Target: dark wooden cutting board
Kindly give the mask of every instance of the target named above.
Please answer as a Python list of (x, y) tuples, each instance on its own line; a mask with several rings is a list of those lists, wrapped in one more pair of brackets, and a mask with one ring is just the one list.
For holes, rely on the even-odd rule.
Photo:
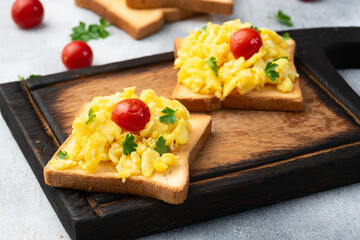
[(43, 168), (59, 146), (71, 132), (71, 125), (75, 114), (84, 103), (99, 95), (107, 95), (131, 86), (136, 86), (139, 93), (141, 89), (153, 88), (160, 95), (169, 97), (176, 82), (176, 71), (173, 67), (173, 53), (168, 53), (122, 62), (70, 71), (19, 82), (6, 83), (0, 86), (1, 112), (48, 198), (72, 239), (126, 239), (139, 237), (196, 222), (261, 206), (360, 181), (360, 98), (347, 84), (336, 71), (335, 67), (360, 67), (360, 28), (324, 28), (290, 31), (290, 35), (297, 42), (296, 61), (304, 97), (304, 111), (297, 113), (292, 112), (233, 110), (221, 110), (210, 113), (213, 118), (212, 133), (190, 170), (190, 187), (188, 199), (179, 206), (170, 205), (160, 201), (135, 196), (116, 194), (92, 193), (68, 189), (52, 188), (44, 184)]

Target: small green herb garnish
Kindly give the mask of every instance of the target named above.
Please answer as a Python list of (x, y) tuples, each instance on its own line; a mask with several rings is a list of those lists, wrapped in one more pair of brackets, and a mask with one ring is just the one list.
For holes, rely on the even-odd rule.
[(282, 23), (288, 26), (293, 26), (293, 23), (291, 21), (291, 17), (283, 12), (281, 11), (283, 10), (278, 10), (278, 13), (273, 16), (269, 16), (272, 18), (275, 18), (279, 20)]
[(284, 57), (279, 57), (274, 59), (273, 62), (274, 62), (280, 59), (285, 59), (289, 60), (287, 56), (282, 56)]
[(203, 26), (200, 32), (201, 34), (202, 32), (207, 30), (207, 26)]
[(157, 141), (156, 143), (156, 147), (153, 149), (156, 151), (160, 154), (161, 157), (164, 153), (167, 153), (169, 148), (166, 144), (166, 140), (161, 136), (160, 136)]
[(274, 81), (276, 80), (274, 79), (279, 77), (279, 73), (276, 71), (275, 70), (278, 66), (278, 64), (272, 62), (268, 62), (266, 66), (264, 71), (269, 78), (273, 81)]
[(218, 69), (217, 62), (215, 57), (211, 56), (209, 59), (204, 61), (214, 73), (217, 77), (218, 75)]
[(21, 81), (28, 79), (39, 77), (42, 75), (37, 75), (33, 74), (31, 75), (30, 76), (26, 78), (22, 76), (18, 75), (18, 80)]
[(109, 34), (105, 29), (106, 27), (111, 26), (104, 18), (100, 18), (100, 25), (95, 24), (89, 25), (88, 30), (86, 30), (86, 24), (83, 22), (79, 22), (79, 26), (72, 28), (73, 32), (70, 36), (72, 40), (80, 40), (86, 42), (90, 40), (90, 39), (94, 39), (105, 38), (109, 36)]
[(261, 31), (259, 30), (260, 29), (255, 26), (251, 26), (251, 28), (255, 29), (260, 35)]
[(162, 112), (162, 113), (166, 114), (160, 117), (160, 121), (168, 124), (170, 121), (173, 125), (177, 120), (176, 116), (175, 114), (177, 110), (174, 111), (174, 110), (168, 107), (166, 107)]
[(287, 40), (291, 38), (288, 32), (287, 32), (283, 34), (282, 37), (284, 40)]
[(86, 123), (86, 126), (89, 122), (93, 121), (96, 116), (96, 115), (91, 107), (88, 113), (88, 119)]
[(64, 160), (69, 159), (68, 153), (65, 151), (59, 150), (57, 154), (57, 157), (60, 159)]
[(133, 135), (129, 134), (127, 134), (123, 143), (122, 142), (123, 150), (123, 154), (125, 155), (129, 155), (133, 152), (136, 151), (136, 147), (138, 146), (134, 141), (135, 137)]

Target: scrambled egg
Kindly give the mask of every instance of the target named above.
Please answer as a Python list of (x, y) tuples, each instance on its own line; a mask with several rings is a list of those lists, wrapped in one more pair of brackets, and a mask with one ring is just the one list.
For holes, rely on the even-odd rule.
[[(264, 72), (267, 63), (279, 57), (289, 57), (287, 42), (275, 32), (265, 28), (261, 28), (260, 33), (263, 43), (258, 53), (246, 60), (242, 57), (235, 59), (230, 49), (230, 39), (233, 33), (242, 28), (247, 28), (252, 27), (250, 23), (241, 24), (240, 20), (227, 21), (221, 26), (216, 24), (208, 23), (206, 29), (201, 30), (190, 31), (190, 35), (186, 38), (184, 44), (178, 52), (178, 57), (175, 61), (175, 67), (181, 69), (178, 73), (178, 82), (184, 85), (195, 92), (203, 94), (214, 94), (223, 101), (235, 88), (241, 94), (245, 94), (255, 89), (260, 89), (266, 84), (276, 84), (279, 91), (284, 92), (290, 92), (293, 87), (293, 83), (298, 75), (291, 67), (289, 60), (284, 58), (275, 61), (278, 66), (276, 69), (280, 76), (273, 82)], [(213, 72), (205, 62), (211, 56), (215, 57), (218, 67), (218, 76)]]
[[(150, 120), (145, 126), (145, 128), (137, 133), (129, 132), (123, 129), (111, 120), (111, 116), (112, 110), (117, 103), (128, 98), (138, 98), (135, 94), (135, 87), (125, 89), (122, 93), (117, 92), (113, 95), (104, 97), (95, 97), (82, 114), (75, 119), (73, 123), (73, 135), (75, 139), (75, 144), (73, 148), (68, 150), (68, 159), (57, 159), (51, 160), (52, 165), (58, 169), (65, 169), (77, 166), (89, 173), (95, 173), (98, 165), (102, 161), (108, 161), (118, 170), (117, 177), (122, 178), (123, 182), (130, 176), (135, 175), (142, 175), (149, 178), (154, 172), (163, 172), (169, 167), (177, 164), (178, 157), (171, 153), (165, 153), (161, 156), (155, 149), (157, 140), (161, 136), (166, 140), (166, 144), (170, 150), (174, 150), (181, 144), (186, 144), (188, 141), (188, 134), (191, 129), (191, 125), (189, 121), (189, 112), (180, 102), (157, 96), (154, 91), (149, 89), (142, 91), (139, 98), (148, 106), (151, 114)], [(135, 151), (128, 155), (123, 154), (123, 143), (127, 134), (132, 134), (135, 138), (134, 142), (138, 145)], [(161, 122), (159, 118), (164, 115), (162, 111), (167, 107), (177, 111), (175, 113), (177, 120), (174, 124)], [(96, 116), (93, 120), (87, 123), (88, 119), (88, 113), (91, 108)]]

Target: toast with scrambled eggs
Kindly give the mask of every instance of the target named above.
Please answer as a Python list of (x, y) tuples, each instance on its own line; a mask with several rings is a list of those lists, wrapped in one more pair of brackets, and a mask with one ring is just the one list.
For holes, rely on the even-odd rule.
[(172, 22), (200, 15), (197, 12), (173, 8), (145, 9), (132, 9), (127, 6), (124, 0), (75, 0), (76, 5), (83, 8), (86, 8), (98, 14), (103, 17), (112, 24), (122, 29), (135, 39), (141, 39), (158, 31), (161, 29), (165, 22)]
[[(256, 86), (252, 81), (259, 81), (254, 79), (268, 79), (263, 70), (255, 69), (246, 69), (246, 65), (253, 66), (258, 65), (263, 66), (266, 62), (262, 59), (255, 59), (259, 56), (254, 56), (248, 60), (238, 59), (236, 61), (230, 52), (229, 43), (229, 33), (238, 27), (251, 27), (249, 23), (241, 24), (239, 20), (226, 22), (222, 27), (215, 24), (208, 23), (207, 29), (199, 30), (190, 33), (186, 44), (185, 39), (175, 39), (174, 46), (175, 66), (180, 69), (178, 76), (179, 79), (171, 97), (178, 100), (186, 106), (189, 111), (211, 111), (222, 108), (228, 108), (262, 110), (297, 111), (302, 111), (303, 97), (294, 63), (295, 41), (292, 39), (284, 40), (273, 31), (266, 29), (260, 29), (263, 32), (265, 45), (274, 46), (276, 41), (280, 47), (275, 46), (274, 49), (264, 50), (260, 49), (260, 51), (268, 51), (261, 55), (273, 54), (269, 59), (277, 59), (278, 65), (284, 66), (280, 75), (289, 76), (292, 80), (281, 82), (267, 80), (266, 84), (263, 82)], [(218, 83), (219, 79), (213, 74), (209, 67), (205, 65), (203, 58), (210, 54), (217, 55), (216, 59), (219, 65), (219, 78), (223, 72), (222, 82)], [(240, 90), (236, 86), (235, 77), (241, 78), (237, 72), (237, 68), (244, 71), (242, 78), (250, 79), (250, 83), (243, 83), (244, 90)], [(250, 76), (248, 70), (250, 70), (261, 76)], [(211, 77), (214, 81), (205, 81)], [(216, 34), (222, 35), (217, 37), (213, 39)], [(230, 85), (234, 85), (230, 88), (225, 88)], [(211, 32), (206, 36), (206, 31)], [(192, 60), (187, 63), (187, 59)], [(185, 49), (181, 49), (185, 45)], [(199, 86), (199, 83), (204, 84)]]
[[(131, 194), (158, 199), (171, 204), (180, 204), (186, 199), (189, 185), (189, 164), (193, 161), (204, 144), (211, 130), (211, 116), (196, 114), (189, 116), (187, 111), (181, 104), (162, 97), (157, 97), (152, 90), (144, 90), (139, 99), (143, 100), (149, 107), (152, 115), (150, 121), (141, 132), (132, 133), (135, 137), (134, 143), (138, 143), (135, 150), (129, 155), (125, 156), (125, 145), (120, 146), (124, 135), (128, 135), (128, 131), (123, 129), (118, 132), (119, 127), (108, 119), (108, 109), (113, 109), (113, 103), (124, 98), (137, 98), (134, 94), (134, 88), (127, 88), (122, 94), (118, 93), (114, 96), (94, 98), (92, 102), (84, 106), (74, 121), (72, 133), (44, 168), (45, 183), (51, 186), (76, 189), (95, 192), (102, 192)], [(175, 129), (167, 132), (162, 130), (173, 123), (158, 123), (159, 105), (176, 107), (178, 122)], [(157, 136), (161, 131), (169, 146), (168, 152), (161, 155), (153, 149)], [(191, 129), (187, 134), (186, 129), (178, 133), (178, 131), (186, 120)], [(89, 108), (93, 110), (95, 117), (91, 120)], [(178, 144), (185, 135), (186, 143)], [(104, 142), (99, 138), (99, 134), (104, 136)], [(143, 156), (150, 156), (150, 159)]]

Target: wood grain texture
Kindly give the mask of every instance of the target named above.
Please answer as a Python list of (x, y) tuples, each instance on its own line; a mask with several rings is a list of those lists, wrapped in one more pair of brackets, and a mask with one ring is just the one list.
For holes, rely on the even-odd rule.
[[(213, 129), (208, 141), (191, 167), (191, 177), (198, 180), (209, 176), (217, 176), (227, 172), (255, 166), (278, 160), (279, 156), (283, 159), (337, 145), (339, 142), (346, 143), (353, 141), (360, 140), (360, 131), (354, 121), (347, 117), (343, 109), (335, 103), (315, 84), (306, 78), (302, 77), (301, 85), (304, 95), (304, 111), (297, 113), (270, 111), (224, 110), (217, 110), (210, 114), (213, 119)], [(176, 75), (177, 71), (170, 62), (146, 66), (140, 69), (133, 69), (76, 80), (32, 91), (37, 102), (45, 109), (44, 113), (57, 135), (58, 139), (66, 139), (71, 132), (72, 119), (82, 104), (91, 100), (94, 96), (111, 94), (117, 91), (122, 91), (123, 87), (136, 86), (138, 94), (143, 89), (156, 89), (157, 94), (169, 97), (177, 81)], [(167, 84), (164, 84), (163, 79), (167, 79)]]
[(132, 9), (126, 6), (125, 0), (75, 0), (76, 5), (93, 11), (101, 16), (114, 25), (122, 29), (135, 39), (141, 39), (158, 31), (161, 29), (165, 22), (172, 22), (199, 15), (197, 12), (186, 10), (182, 10), (175, 8), (163, 8), (146, 10), (148, 9)]
[(126, 4), (131, 8), (140, 9), (149, 9), (167, 7), (174, 7), (182, 9), (190, 10), (198, 12), (220, 14), (231, 15), (233, 11), (233, 0), (126, 0)]
[[(40, 110), (57, 138), (62, 142), (70, 132), (72, 116), (81, 106), (83, 102), (88, 101), (95, 95), (108, 94), (131, 84), (141, 88), (154, 87), (159, 95), (169, 96), (176, 81), (176, 75), (169, 57), (172, 53), (107, 65), (76, 70), (25, 81), (36, 104), (32, 105), (19, 82), (0, 85), (0, 108), (3, 116), (45, 193), (72, 239), (131, 239), (167, 230), (172, 228), (269, 204), (353, 183), (360, 181), (360, 144), (359, 97), (352, 92), (341, 77), (327, 78), (322, 74), (330, 69), (334, 71), (332, 63), (344, 66), (358, 66), (359, 62), (355, 63), (347, 59), (358, 59), (353, 55), (356, 51), (347, 51), (333, 50), (333, 55), (327, 55), (334, 44), (339, 43), (339, 49), (346, 50), (353, 40), (337, 38), (335, 33), (340, 33), (344, 36), (360, 36), (360, 28), (293, 30), (289, 33), (298, 43), (297, 59), (299, 72), (303, 79), (302, 84), (304, 95), (304, 111), (299, 113), (231, 110), (221, 110), (211, 113), (213, 120), (213, 131), (200, 155), (191, 167), (189, 196), (182, 205), (174, 206), (156, 200), (127, 195), (93, 193), (49, 187), (44, 184), (43, 171), (44, 166), (56, 150), (54, 140), (45, 129), (38, 110)], [(325, 69), (315, 69), (320, 57), (310, 58), (306, 55), (315, 53), (314, 47), (321, 49)], [(339, 56), (347, 58), (341, 63), (335, 56), (336, 51), (340, 51)], [(314, 35), (319, 36), (319, 40), (323, 45), (312, 40)]]

